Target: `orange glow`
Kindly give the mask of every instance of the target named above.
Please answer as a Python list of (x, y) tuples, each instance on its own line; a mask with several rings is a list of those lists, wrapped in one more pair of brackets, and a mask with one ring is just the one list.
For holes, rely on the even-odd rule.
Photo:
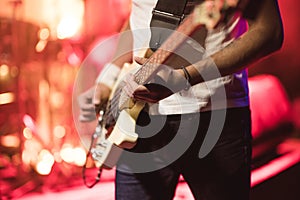
[(42, 175), (49, 175), (51, 171), (52, 167), (52, 165), (48, 165), (50, 164), (44, 161), (41, 161), (37, 163), (36, 168), (37, 172)]
[(40, 98), (44, 99), (48, 98), (50, 89), (50, 87), (47, 81), (45, 80), (41, 80), (39, 84), (39, 90)]
[(50, 96), (51, 105), (56, 108), (59, 108), (63, 106), (65, 102), (64, 99), (65, 101), (64, 96), (64, 94), (60, 92), (52, 92)]
[(23, 130), (23, 136), (27, 139), (32, 139), (33, 135), (31, 129), (27, 127), (26, 126)]
[(53, 153), (54, 159), (57, 163), (61, 163), (62, 161), (62, 159), (59, 152), (55, 152)]
[(35, 48), (36, 52), (42, 52), (45, 48), (47, 44), (47, 41), (43, 40), (41, 40), (36, 44)]
[(20, 140), (18, 136), (14, 135), (9, 135), (5, 136), (2, 136), (1, 140), (1, 144), (6, 147), (12, 147), (16, 148), (19, 147), (20, 143)]
[(2, 64), (0, 67), (0, 77), (4, 77), (8, 76), (9, 72), (9, 68), (6, 64)]
[(40, 29), (39, 33), (38, 33), (40, 41), (41, 40), (48, 40), (49, 36), (50, 38), (50, 33), (49, 29), (45, 28), (41, 28), (43, 29)]
[(14, 66), (13, 67), (12, 66), (10, 71), (11, 77), (15, 78), (13, 77), (15, 77), (19, 74), (19, 70), (18, 67)]
[(71, 145), (63, 145), (65, 146), (61, 149), (60, 154), (61, 158), (66, 162), (68, 163), (72, 163), (74, 160), (75, 155), (73, 153), (72, 149), (73, 149)]
[(75, 148), (74, 148), (73, 152), (75, 156), (74, 163), (75, 164), (78, 166), (83, 166), (85, 164), (86, 158), (86, 153), (84, 149), (79, 147)]
[(80, 30), (83, 22), (84, 10), (84, 2), (81, 0), (67, 0), (65, 1), (61, 1), (57, 2), (57, 6), (59, 7), (61, 11), (56, 28), (57, 38), (62, 39), (70, 38), (74, 36), (79, 33)]
[(63, 18), (58, 25), (57, 30), (57, 36), (59, 39), (63, 39), (70, 38), (76, 35), (76, 34), (79, 30), (81, 26), (81, 21), (79, 21), (75, 18), (67, 16), (68, 17)]
[(54, 136), (58, 138), (63, 138), (65, 136), (66, 132), (65, 128), (62, 126), (56, 126), (54, 129)]
[[(56, 39), (57, 29), (59, 23), (60, 25), (61, 20), (67, 16), (70, 17), (75, 18), (76, 21), (82, 21), (84, 13), (84, 4), (85, 6), (84, 0), (23, 0), (19, 6), (17, 11), (20, 11), (15, 13), (18, 20), (31, 23), (39, 26), (48, 27), (49, 29), (50, 37)], [(14, 9), (12, 9), (12, 5), (9, 0), (0, 0), (0, 10), (1, 8), (0, 17), (6, 17), (10, 18), (14, 13)]]
[(39, 156), (38, 160), (39, 160), (36, 166), (36, 169), (38, 173), (42, 175), (47, 175), (51, 173), (52, 167), (54, 163), (54, 158), (52, 154), (47, 150), (44, 149), (39, 153), (38, 158)]
[(6, 92), (8, 93), (4, 93), (0, 94), (0, 105), (12, 103), (15, 99), (15, 95), (11, 92)]
[(64, 145), (66, 146), (61, 149), (60, 154), (61, 158), (66, 162), (70, 164), (74, 164), (79, 166), (83, 166), (85, 162), (86, 158), (86, 153), (84, 149), (80, 147), (76, 147), (74, 148), (70, 145)]
[(31, 155), (30, 151), (25, 149), (25, 150), (22, 151), (22, 162), (27, 165), (29, 165), (31, 163), (32, 159), (31, 160)]
[(26, 140), (24, 143), (24, 148), (22, 152), (22, 161), (26, 164), (31, 164), (35, 165), (37, 162), (38, 156), (38, 152), (42, 149), (42, 145), (40, 143), (33, 139), (29, 140)]

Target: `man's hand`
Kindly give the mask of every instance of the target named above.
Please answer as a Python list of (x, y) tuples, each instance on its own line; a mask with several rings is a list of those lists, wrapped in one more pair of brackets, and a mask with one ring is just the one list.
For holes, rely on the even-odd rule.
[(134, 78), (132, 74), (128, 75), (125, 81), (126, 85), (124, 89), (128, 96), (135, 99), (136, 100), (142, 101), (150, 103), (156, 103), (161, 100), (169, 96), (174, 93), (170, 90), (170, 89), (160, 84), (155, 83), (151, 83), (143, 85), (138, 85), (134, 80)]
[[(126, 85), (124, 89), (128, 96), (137, 100), (144, 101), (150, 103), (156, 103), (161, 100), (187, 87), (187, 81), (184, 76), (184, 72), (180, 69), (176, 70), (167, 67), (159, 71), (157, 76), (150, 83), (143, 85), (138, 85), (134, 80), (134, 76), (130, 74), (125, 78)], [(148, 60), (145, 58), (136, 57), (135, 59), (137, 63), (143, 64)]]
[(88, 122), (96, 119), (96, 115), (99, 110), (108, 99), (111, 91), (110, 88), (103, 84), (99, 83), (94, 86), (78, 96), (78, 102), (80, 109), (80, 111), (79, 120), (83, 122)]

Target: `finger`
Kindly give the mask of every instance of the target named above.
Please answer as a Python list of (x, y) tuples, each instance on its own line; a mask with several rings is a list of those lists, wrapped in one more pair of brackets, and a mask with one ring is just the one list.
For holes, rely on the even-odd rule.
[(142, 65), (147, 62), (148, 59), (147, 58), (139, 57), (134, 57), (134, 59), (138, 64)]
[(101, 92), (99, 86), (96, 86), (94, 92), (92, 100), (92, 103), (95, 105), (100, 105), (101, 101)]
[(136, 89), (133, 94), (133, 96), (136, 100), (143, 101), (150, 103), (157, 103), (158, 101), (153, 95), (152, 97), (150, 90), (148, 90), (148, 88), (142, 85), (139, 85)]
[(96, 115), (80, 115), (79, 117), (79, 121), (84, 122), (88, 122), (92, 121), (96, 119)]
[(91, 97), (81, 95), (81, 97), (80, 95), (77, 99), (77, 101), (80, 107), (86, 105), (87, 104), (91, 104), (92, 102), (92, 98), (89, 98)]
[(134, 81), (134, 76), (131, 74), (130, 74), (126, 77), (125, 81), (126, 85), (124, 88), (124, 89), (130, 97), (132, 94), (136, 89), (139, 85)]
[(135, 88), (137, 89), (135, 89), (133, 94), (136, 95), (145, 95), (145, 94), (149, 95), (150, 93), (150, 92), (147, 87), (146, 87), (142, 85), (137, 85), (139, 86)]
[(133, 97), (133, 91), (130, 87), (126, 86), (123, 88), (123, 90), (129, 97)]
[(88, 115), (93, 114), (97, 113), (96, 112), (95, 107), (92, 108), (85, 109), (81, 109), (80, 111), (80, 114)]
[(91, 108), (91, 107), (88, 109), (81, 109), (79, 115), (79, 120), (83, 122), (91, 121), (95, 119), (96, 119), (96, 114), (95, 107)]
[(84, 105), (83, 105), (80, 107), (80, 111), (86, 111), (91, 112), (95, 111), (95, 106), (92, 104), (86, 104)]
[(145, 102), (150, 103), (156, 103), (160, 100), (154, 99), (149, 95), (142, 95), (136, 94), (138, 95), (134, 95), (134, 99), (136, 100)]

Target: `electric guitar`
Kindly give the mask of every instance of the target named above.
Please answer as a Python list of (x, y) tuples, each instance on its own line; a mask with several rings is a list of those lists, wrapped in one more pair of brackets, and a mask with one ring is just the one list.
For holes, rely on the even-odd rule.
[[(117, 81), (116, 86), (113, 90), (106, 107), (104, 110), (100, 111), (99, 118), (99, 123), (95, 130), (92, 143), (89, 151), (97, 167), (101, 168), (110, 168), (114, 167), (121, 153), (124, 148), (129, 149), (135, 146), (138, 136), (135, 132), (136, 121), (141, 111), (144, 107), (146, 103), (139, 101), (133, 101), (122, 89), (125, 83), (121, 80), (128, 71), (128, 67), (123, 67), (123, 71)], [(134, 80), (140, 85), (146, 84), (148, 82), (153, 78), (160, 69), (160, 67), (185, 40), (201, 27), (205, 27), (208, 29), (212, 29), (218, 24), (222, 17), (222, 11), (237, 6), (239, 0), (214, 0), (209, 0), (195, 7), (193, 11), (168, 38), (149, 58), (147, 62), (138, 68), (134, 74)]]

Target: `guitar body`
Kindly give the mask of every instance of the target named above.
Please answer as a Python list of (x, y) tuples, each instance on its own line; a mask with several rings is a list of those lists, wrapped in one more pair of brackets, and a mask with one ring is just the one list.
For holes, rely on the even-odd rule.
[(112, 108), (112, 105), (108, 104), (107, 110), (111, 110), (113, 114), (106, 116), (106, 121), (100, 122), (96, 129), (97, 139), (95, 145), (91, 150), (92, 156), (94, 160), (97, 167), (103, 167), (109, 169), (113, 167), (116, 163), (123, 149), (130, 149), (134, 147), (136, 143), (138, 136), (136, 132), (135, 134), (136, 121), (141, 111), (144, 107), (145, 103), (140, 101), (134, 102), (130, 99), (126, 98), (124, 101), (122, 95), (127, 95), (121, 92), (120, 96), (116, 97), (115, 94), (122, 90), (123, 83), (122, 80), (128, 73), (133, 72), (137, 70), (137, 66), (125, 64), (122, 69), (111, 95), (108, 102), (114, 102), (114, 106), (116, 101), (119, 105)]

